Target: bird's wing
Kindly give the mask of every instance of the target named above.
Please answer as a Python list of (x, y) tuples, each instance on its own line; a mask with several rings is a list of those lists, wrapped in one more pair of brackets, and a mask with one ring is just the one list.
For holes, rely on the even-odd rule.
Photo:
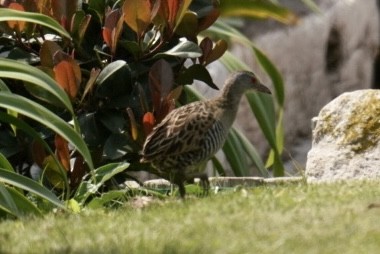
[(144, 160), (149, 161), (162, 156), (175, 155), (186, 153), (201, 149), (203, 144), (208, 137), (209, 133), (216, 121), (212, 110), (207, 110), (204, 102), (196, 102), (177, 109), (168, 114), (161, 123), (156, 126), (145, 142), (142, 153)]

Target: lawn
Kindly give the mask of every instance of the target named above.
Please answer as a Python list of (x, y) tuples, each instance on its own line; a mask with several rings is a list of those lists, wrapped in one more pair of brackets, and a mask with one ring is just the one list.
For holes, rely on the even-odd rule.
[(198, 253), (352, 253), (378, 253), (380, 246), (380, 182), (370, 182), (366, 181), (335, 184), (308, 185), (304, 183), (273, 186), (262, 186), (251, 189), (239, 189), (235, 191), (228, 191), (203, 198), (190, 197), (184, 202), (174, 198), (153, 202), (143, 208), (135, 208), (129, 204), (115, 210), (89, 210), (76, 214), (54, 213), (41, 218), (26, 218), (19, 220), (6, 220), (0, 222), (0, 253)]

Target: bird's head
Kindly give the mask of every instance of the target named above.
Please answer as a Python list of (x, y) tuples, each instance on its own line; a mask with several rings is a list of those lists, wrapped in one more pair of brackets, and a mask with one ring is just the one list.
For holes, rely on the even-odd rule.
[(227, 84), (231, 84), (231, 91), (234, 93), (238, 94), (242, 94), (246, 92), (247, 91), (255, 91), (268, 94), (272, 94), (268, 87), (262, 84), (255, 74), (251, 72), (245, 71), (239, 71), (241, 72), (236, 72), (231, 75), (227, 82)]

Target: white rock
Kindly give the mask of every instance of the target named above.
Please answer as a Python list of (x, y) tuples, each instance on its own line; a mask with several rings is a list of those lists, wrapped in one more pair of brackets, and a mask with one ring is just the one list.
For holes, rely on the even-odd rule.
[(367, 179), (380, 178), (380, 90), (360, 90), (343, 94), (328, 104), (322, 109), (317, 117), (313, 119), (313, 136), (312, 149), (309, 151), (306, 166), (306, 177), (308, 182), (328, 182), (340, 180), (355, 179)]

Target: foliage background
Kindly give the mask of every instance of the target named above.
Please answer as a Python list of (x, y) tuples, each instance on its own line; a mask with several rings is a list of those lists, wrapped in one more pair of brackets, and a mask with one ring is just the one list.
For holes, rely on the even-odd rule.
[[(10, 1), (0, 8), (1, 53), (0, 70), (0, 215), (14, 217), (27, 213), (41, 214), (55, 206), (77, 210), (96, 201), (104, 205), (118, 199), (124, 199), (131, 190), (118, 188), (119, 182), (131, 177), (129, 172), (142, 170), (155, 173), (149, 165), (139, 163), (139, 152), (146, 137), (156, 123), (175, 107), (201, 97), (190, 85), (196, 80), (202, 81), (211, 88), (216, 88), (206, 67), (212, 62), (219, 59), (231, 71), (249, 68), (228, 52), (228, 45), (234, 40), (250, 48), (263, 68), (272, 79), (275, 97), (251, 94), (246, 97), (272, 150), (266, 159), (262, 160), (250, 142), (236, 128), (231, 131), (223, 150), (236, 176), (247, 175), (251, 166), (256, 167), (263, 176), (283, 176), (284, 172), (281, 156), (283, 145), (282, 119), (284, 99), (284, 85), (280, 74), (264, 53), (228, 22), (228, 18), (238, 16), (257, 18), (270, 18), (289, 24), (297, 23), (297, 18), (292, 12), (269, 0), (235, 1), (229, 0), (213, 1), (203, 0), (161, 1), (137, 0), (116, 1), (88, 0), (79, 5), (77, 1), (30, 0), (22, 2)], [(215, 157), (212, 164), (220, 175), (224, 175), (224, 167)]]

